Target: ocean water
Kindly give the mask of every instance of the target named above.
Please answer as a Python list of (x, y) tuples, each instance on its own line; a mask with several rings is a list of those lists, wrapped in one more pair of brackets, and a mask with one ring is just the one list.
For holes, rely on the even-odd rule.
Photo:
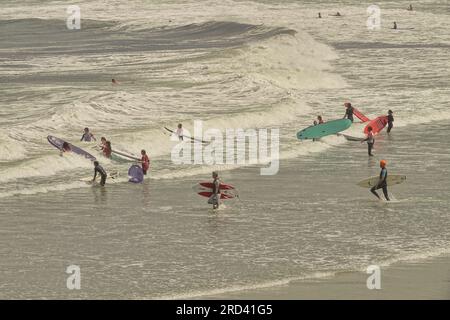
[[(67, 3), (60, 1), (0, 1), (0, 298), (129, 298), (138, 299), (183, 298), (285, 284), (292, 280), (326, 276), (342, 271), (361, 270), (371, 264), (388, 265), (400, 260), (427, 259), (450, 251), (449, 151), (450, 9), (447, 1), (419, 1), (412, 12), (406, 11), (409, 1), (381, 1), (381, 30), (367, 30), (367, 4), (356, 1), (222, 1), (77, 1), (81, 9), (81, 30), (66, 29)], [(174, 144), (161, 128), (181, 122), (191, 131), (195, 120), (202, 120), (205, 129), (280, 129), (280, 171), (274, 176), (261, 176), (260, 168), (268, 165), (176, 165), (170, 159)], [(299, 142), (294, 135), (321, 113), (326, 120), (343, 117), (345, 100), (372, 118), (394, 109), (395, 127), (390, 137), (384, 131), (376, 137), (375, 159), (368, 159), (365, 145), (332, 136), (316, 142)], [(137, 155), (144, 147), (151, 157), (151, 170), (143, 185), (128, 184), (126, 174), (129, 164), (103, 159), (93, 144), (78, 143), (84, 127), (89, 127), (96, 137), (107, 136), (114, 147)], [(117, 180), (108, 180), (106, 188), (93, 187), (80, 180), (93, 174), (92, 163), (75, 155), (62, 156), (46, 141), (47, 134), (64, 138), (96, 155), (107, 170), (120, 172)], [(190, 189), (198, 181), (210, 179), (211, 171), (219, 169), (222, 180), (238, 187), (241, 199), (229, 201), (217, 213)], [(407, 182), (392, 188), (394, 203), (378, 202), (369, 192), (354, 185), (360, 180), (379, 173), (378, 160), (387, 159), (390, 174), (407, 174)], [(67, 290), (67, 266), (79, 265), (82, 277), (80, 290)], [(362, 136), (362, 124), (354, 124), (349, 133)], [(119, 80), (119, 85), (111, 86), (111, 78)], [(343, 17), (328, 16), (339, 10)], [(400, 29), (390, 29), (394, 20)]]

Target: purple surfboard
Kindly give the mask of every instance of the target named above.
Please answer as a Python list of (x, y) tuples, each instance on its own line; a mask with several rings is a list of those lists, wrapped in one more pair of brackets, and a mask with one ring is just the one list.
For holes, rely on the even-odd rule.
[[(96, 161), (96, 158), (87, 152), (80, 148), (75, 146), (70, 143), (67, 142), (69, 145), (71, 152), (82, 156), (92, 161)], [(47, 138), (48, 142), (58, 149), (61, 150), (63, 145), (65, 141), (56, 137), (49, 135)]]
[(138, 165), (133, 165), (129, 168), (128, 173), (129, 178), (130, 176), (129, 182), (136, 183), (142, 183), (144, 178), (144, 176), (142, 168)]

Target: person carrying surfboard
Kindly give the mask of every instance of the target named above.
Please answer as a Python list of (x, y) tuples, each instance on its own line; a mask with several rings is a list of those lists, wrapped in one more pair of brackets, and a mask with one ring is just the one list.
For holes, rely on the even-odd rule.
[(352, 103), (347, 102), (343, 104), (346, 108), (346, 112), (343, 118), (343, 119), (347, 118), (348, 119), (352, 122), (354, 121), (353, 114), (353, 108), (351, 104)]
[(366, 142), (367, 140), (368, 150), (368, 154), (369, 156), (373, 156), (372, 151), (375, 141), (373, 131), (372, 133), (373, 129), (370, 125), (368, 128), (368, 131), (366, 139), (362, 140), (361, 143)]
[(212, 204), (213, 205), (213, 209), (218, 209), (219, 205), (220, 195), (220, 182), (219, 178), (218, 173), (219, 172), (215, 171), (213, 173), (212, 171), (213, 183), (213, 191), (211, 196), (208, 200), (208, 204)]
[(93, 138), (94, 141), (96, 141), (96, 139), (93, 134), (88, 130), (90, 129), (86, 127), (84, 130), (84, 132), (82, 136), (80, 141), (89, 142), (91, 142)]
[(140, 163), (141, 161), (142, 166), (143, 174), (146, 175), (148, 168), (149, 170), (150, 161), (147, 155), (145, 150), (141, 150), (141, 154), (142, 156)]
[(375, 191), (381, 188), (383, 191), (384, 196), (388, 202), (390, 199), (388, 195), (387, 185), (387, 181), (388, 173), (386, 167), (387, 163), (385, 159), (380, 161), (380, 165), (381, 171), (379, 177), (379, 182), (373, 187), (370, 190), (377, 198), (381, 200), (381, 199), (377, 192)]
[(102, 150), (103, 151), (103, 155), (108, 158), (112, 158), (111, 157), (112, 150), (111, 143), (110, 141), (106, 141), (104, 146)]
[(94, 161), (94, 176), (92, 181), (94, 182), (96, 180), (97, 174), (98, 173), (101, 177), (100, 185), (103, 186), (104, 186), (106, 182), (107, 174), (103, 167), (101, 167), (98, 161)]
[(393, 127), (394, 118), (393, 116), (393, 112), (394, 111), (390, 110), (388, 112), (388, 124), (387, 133), (389, 134), (391, 131)]

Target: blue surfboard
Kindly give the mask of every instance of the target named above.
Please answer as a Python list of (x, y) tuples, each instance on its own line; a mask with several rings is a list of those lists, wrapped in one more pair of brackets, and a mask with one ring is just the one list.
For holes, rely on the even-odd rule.
[(129, 168), (128, 173), (129, 178), (130, 176), (129, 182), (136, 183), (142, 183), (144, 178), (144, 176), (142, 168), (138, 165), (133, 165)]
[[(92, 161), (95, 161), (96, 159), (95, 157), (82, 149), (73, 145), (72, 144), (67, 142), (69, 144), (70, 150), (70, 151), (74, 153), (82, 156)], [(65, 141), (56, 137), (49, 135), (47, 138), (48, 142), (58, 149), (62, 151), (62, 147)]]

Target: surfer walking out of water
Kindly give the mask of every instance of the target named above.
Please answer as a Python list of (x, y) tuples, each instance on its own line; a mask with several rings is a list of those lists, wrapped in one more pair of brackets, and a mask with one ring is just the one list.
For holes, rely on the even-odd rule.
[(382, 188), (383, 192), (384, 195), (387, 201), (391, 201), (388, 195), (387, 184), (387, 179), (388, 173), (386, 167), (387, 163), (386, 160), (381, 160), (380, 163), (381, 171), (379, 177), (379, 182), (373, 187), (370, 190), (377, 198), (381, 200), (381, 199), (376, 190)]
[(94, 176), (92, 181), (95, 182), (97, 176), (97, 172), (101, 177), (100, 185), (103, 186), (105, 185), (107, 176), (106, 172), (102, 166), (101, 167), (98, 161), (94, 161)]
[(372, 151), (375, 141), (373, 131), (372, 133), (373, 129), (370, 125), (368, 128), (367, 138), (360, 142), (362, 143), (367, 141), (368, 149), (368, 154), (369, 156), (373, 156)]
[(177, 127), (176, 135), (178, 136), (179, 140), (179, 141), (183, 141), (183, 130), (182, 125), (180, 122)]
[(96, 139), (93, 134), (88, 130), (90, 129), (86, 127), (84, 130), (84, 132), (80, 140), (81, 141), (87, 142), (91, 142), (92, 140), (96, 141)]
[(213, 183), (213, 191), (211, 196), (208, 200), (208, 204), (212, 204), (213, 205), (213, 209), (218, 209), (219, 205), (220, 197), (220, 182), (219, 178), (218, 173), (219, 172), (215, 171), (213, 173), (212, 171)]
[(389, 134), (391, 131), (393, 127), (394, 118), (393, 116), (393, 112), (392, 110), (388, 110), (388, 124), (387, 133)]
[(343, 104), (346, 108), (346, 112), (343, 118), (345, 119), (346, 118), (350, 120), (352, 122), (354, 121), (353, 114), (353, 110), (354, 110), (351, 104), (352, 103), (347, 102)]
[(150, 162), (150, 161), (147, 155), (145, 150), (141, 150), (141, 161), (140, 161), (142, 165), (143, 174), (146, 175), (149, 168)]

